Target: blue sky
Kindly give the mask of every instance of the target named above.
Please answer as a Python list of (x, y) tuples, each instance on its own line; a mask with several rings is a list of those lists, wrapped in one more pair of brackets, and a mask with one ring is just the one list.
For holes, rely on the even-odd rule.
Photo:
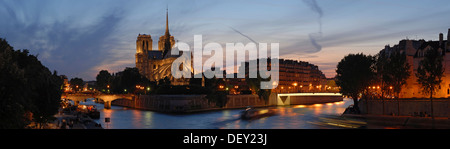
[(438, 40), (438, 33), (444, 33), (445, 38), (450, 27), (450, 1), (446, 0), (296, 0), (247, 0), (243, 1), (233, 0), (222, 1), (210, 0), (153, 0), (29, 0), (0, 0), (0, 38), (5, 38), (16, 49), (29, 49), (32, 54), (39, 54), (38, 58), (51, 70), (55, 70), (70, 77), (81, 77), (85, 80), (94, 80), (97, 73), (104, 69), (114, 72), (135, 66), (135, 44), (136, 38), (139, 33), (152, 35), (153, 42), (153, 49), (157, 49), (157, 41), (164, 32), (165, 28), (165, 11), (167, 4), (169, 8), (169, 16), (170, 32), (177, 40), (191, 44), (193, 40), (193, 36), (199, 34), (203, 35), (203, 43), (216, 42), (223, 44), (230, 42), (238, 42), (247, 43), (251, 41), (240, 33), (245, 35), (258, 42), (275, 43), (280, 43), (280, 57), (284, 58), (307, 61), (317, 65), (329, 77), (334, 77), (336, 64), (346, 55), (350, 53), (356, 53), (375, 54), (387, 44), (393, 45), (406, 38), (413, 39)]

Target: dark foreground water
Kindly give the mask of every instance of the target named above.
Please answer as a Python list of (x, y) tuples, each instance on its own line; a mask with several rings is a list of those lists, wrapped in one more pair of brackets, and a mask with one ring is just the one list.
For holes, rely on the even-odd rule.
[[(309, 105), (298, 105), (274, 107), (278, 111), (277, 115), (249, 121), (239, 119), (240, 113), (243, 109), (223, 110), (198, 113), (177, 115), (161, 113), (150, 111), (132, 109), (113, 105), (111, 109), (104, 109), (102, 104), (98, 104), (91, 101), (82, 104), (95, 104), (101, 114), (100, 119), (96, 121), (100, 123), (106, 129), (305, 129), (338, 128), (357, 128), (364, 125), (364, 122), (357, 121), (353, 120), (345, 119), (340, 116), (349, 105), (354, 102), (350, 99), (345, 98), (344, 101), (332, 103)], [(106, 123), (104, 119), (110, 117), (110, 122)]]

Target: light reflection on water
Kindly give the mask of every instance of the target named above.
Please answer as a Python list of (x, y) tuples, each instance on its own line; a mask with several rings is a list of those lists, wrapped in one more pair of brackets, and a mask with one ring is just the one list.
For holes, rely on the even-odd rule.
[[(83, 104), (95, 104), (100, 112), (100, 118), (97, 122), (101, 123), (104, 128), (113, 129), (306, 129), (329, 128), (340, 128), (324, 125), (321, 124), (333, 124), (329, 122), (324, 122), (322, 121), (328, 117), (337, 117), (343, 113), (346, 107), (347, 107), (354, 102), (349, 99), (344, 99), (344, 101), (331, 103), (308, 105), (296, 105), (275, 107), (279, 113), (277, 115), (249, 121), (239, 119), (240, 113), (243, 109), (224, 110), (199, 113), (178, 115), (139, 110), (116, 106), (112, 106), (111, 109), (104, 109), (102, 104), (97, 104), (90, 101)], [(110, 123), (105, 123), (105, 117), (110, 117)]]

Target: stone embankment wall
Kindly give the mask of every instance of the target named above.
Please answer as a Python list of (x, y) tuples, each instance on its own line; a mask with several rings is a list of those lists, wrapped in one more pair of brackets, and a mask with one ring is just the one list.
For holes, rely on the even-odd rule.
[(156, 111), (163, 112), (194, 112), (212, 110), (220, 109), (243, 108), (247, 106), (262, 107), (267, 105), (265, 101), (260, 99), (257, 95), (227, 95), (228, 100), (227, 104), (222, 108), (215, 105), (215, 103), (209, 103), (205, 95), (139, 95), (134, 100), (130, 100), (122, 99), (113, 101), (111, 105), (116, 105), (139, 109)]
[(277, 97), (277, 94), (272, 94), (267, 102), (261, 99), (256, 95), (227, 95), (228, 101), (224, 107), (219, 107), (214, 103), (210, 103), (206, 97), (206, 95), (140, 95), (136, 96), (133, 100), (121, 99), (116, 100), (111, 103), (113, 105), (122, 106), (139, 109), (145, 110), (149, 110), (161, 112), (178, 112), (182, 113), (187, 112), (193, 112), (225, 109), (244, 108), (248, 106), (256, 107), (277, 106), (281, 105), (284, 106), (304, 104), (312, 104), (342, 101), (343, 98), (340, 96), (290, 96), (285, 98)]
[[(431, 113), (431, 103), (429, 99), (401, 99), (397, 100), (393, 99), (388, 99), (384, 100), (361, 100), (359, 105), (361, 112), (366, 114), (389, 115), (411, 116), (430, 115)], [(450, 100), (448, 99), (433, 99), (433, 112), (436, 117), (450, 117), (450, 108), (449, 110)], [(384, 105), (384, 113), (383, 110), (383, 103)]]

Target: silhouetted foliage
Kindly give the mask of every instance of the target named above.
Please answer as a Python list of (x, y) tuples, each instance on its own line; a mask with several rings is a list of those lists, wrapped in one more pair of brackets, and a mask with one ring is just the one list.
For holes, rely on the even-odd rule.
[[(112, 83), (110, 86), (112, 94), (113, 93), (126, 93), (124, 94), (130, 93), (145, 92), (146, 88), (147, 87), (152, 86), (152, 83), (145, 77), (140, 74), (138, 69), (134, 67), (132, 68), (127, 67), (124, 71), (118, 73), (112, 77), (114, 79), (110, 82)], [(144, 87), (144, 89), (142, 90), (135, 87), (138, 85)]]
[(406, 58), (406, 54), (395, 51), (389, 54), (388, 56), (385, 52), (377, 54), (376, 65), (376, 71), (378, 75), (377, 74), (380, 83), (381, 81), (381, 88), (383, 92), (390, 90), (391, 85), (392, 89), (396, 96), (394, 97), (398, 98), (401, 91), (403, 85), (405, 85), (407, 80), (410, 76), (410, 66), (407, 62)]
[(226, 85), (223, 79), (221, 78), (216, 78), (215, 75), (212, 79), (205, 78), (205, 88), (209, 90), (209, 91), (206, 97), (210, 103), (215, 103), (217, 107), (222, 107), (226, 105), (228, 100), (227, 99), (228, 91), (219, 88), (220, 84), (221, 85), (225, 87)]
[(161, 79), (158, 81), (158, 85), (164, 86), (165, 85), (171, 85), (171, 82), (169, 78), (167, 77), (163, 78), (165, 79)]
[(202, 86), (202, 78), (190, 78), (189, 83), (189, 85), (194, 86)]
[(427, 50), (423, 60), (419, 62), (419, 66), (416, 73), (417, 81), (422, 87), (423, 92), (427, 95), (430, 95), (430, 99), (431, 99), (434, 93), (435, 93), (439, 86), (442, 81), (442, 77), (444, 76), (444, 70), (442, 62), (443, 60), (442, 56), (438, 50), (436, 49), (430, 49), (428, 50)]
[(425, 54), (424, 59), (419, 62), (419, 66), (416, 73), (417, 81), (421, 86), (423, 91), (426, 95), (430, 95), (430, 104), (432, 120), (432, 126), (434, 129), (435, 125), (435, 120), (433, 102), (433, 95), (440, 87), (441, 82), (442, 84), (442, 77), (444, 77), (444, 68), (442, 62), (443, 61), (442, 54), (438, 49), (437, 49), (432, 48), (427, 50)]
[(59, 106), (62, 91), (61, 88), (63, 81), (60, 76), (59, 77), (55, 71), (53, 74), (33, 55), (29, 55), (28, 50), (16, 51), (3, 39), (0, 39), (0, 118), (0, 128), (25, 128), (32, 120), (42, 127), (47, 121), (54, 119), (53, 115), (57, 113)]
[(252, 91), (250, 90), (243, 90), (239, 93), (244, 94), (252, 94)]
[(337, 71), (336, 80), (336, 84), (341, 87), (340, 91), (343, 95), (348, 96), (352, 98), (354, 102), (354, 109), (359, 113), (358, 99), (359, 95), (363, 93), (375, 78), (374, 65), (375, 61), (373, 57), (369, 55), (365, 55), (361, 53), (362, 54), (350, 54), (346, 56), (338, 63), (336, 73)]
[(101, 70), (97, 76), (96, 77), (96, 85), (97, 90), (101, 91), (105, 91), (105, 93), (108, 89), (108, 84), (109, 86), (112, 82), (112, 75), (106, 70)]
[(70, 79), (69, 84), (70, 82), (70, 86), (72, 89), (73, 90), (76, 92), (79, 92), (77, 91), (82, 90), (84, 83), (84, 81), (80, 78), (75, 77), (75, 78)]
[(159, 86), (154, 93), (157, 94), (164, 94), (175, 95), (173, 94), (181, 95), (185, 95), (204, 94), (208, 94), (209, 92), (208, 90), (200, 86), (196, 86), (187, 85), (179, 86), (165, 85), (161, 85), (163, 86)]
[(254, 90), (259, 97), (259, 98), (264, 100), (266, 103), (269, 99), (269, 97), (272, 91), (271, 89), (261, 89), (261, 82), (264, 81), (269, 81), (271, 79), (270, 77), (265, 79), (261, 78), (259, 74), (258, 73), (257, 78), (246, 78), (246, 81), (250, 89)]

